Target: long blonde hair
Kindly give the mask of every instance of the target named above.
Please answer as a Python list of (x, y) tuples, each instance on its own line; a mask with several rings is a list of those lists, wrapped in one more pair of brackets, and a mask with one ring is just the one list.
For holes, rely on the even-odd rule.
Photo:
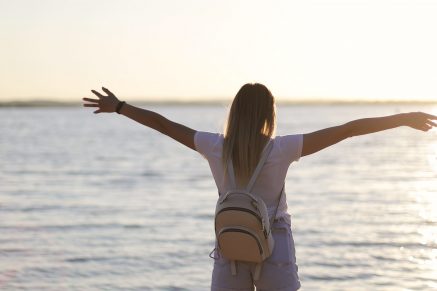
[(229, 113), (224, 133), (224, 138), (222, 160), (225, 172), (227, 168), (228, 160), (232, 159), (236, 177), (237, 186), (242, 186), (247, 184), (259, 160), (262, 150), (271, 137), (274, 135), (276, 127), (275, 101), (273, 96), (267, 87), (259, 83), (247, 83), (240, 88), (232, 103)]

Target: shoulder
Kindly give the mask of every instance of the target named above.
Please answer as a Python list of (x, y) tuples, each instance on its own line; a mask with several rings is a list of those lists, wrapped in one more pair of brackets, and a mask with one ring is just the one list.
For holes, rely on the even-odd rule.
[(197, 151), (204, 156), (206, 156), (210, 153), (216, 148), (222, 146), (224, 138), (223, 134), (201, 131), (196, 131), (195, 135), (194, 136), (194, 142), (196, 151)]
[(195, 144), (204, 143), (214, 143), (219, 142), (223, 140), (223, 134), (217, 133), (208, 132), (202, 131), (196, 131), (194, 137)]
[(279, 150), (280, 154), (283, 155), (285, 159), (289, 162), (298, 161), (301, 156), (302, 152), (303, 142), (303, 134), (292, 134), (288, 135), (276, 136), (274, 139), (274, 143)]
[(274, 138), (274, 142), (280, 145), (285, 144), (295, 143), (299, 143), (303, 141), (303, 134), (290, 134), (288, 135), (283, 135), (275, 136)]

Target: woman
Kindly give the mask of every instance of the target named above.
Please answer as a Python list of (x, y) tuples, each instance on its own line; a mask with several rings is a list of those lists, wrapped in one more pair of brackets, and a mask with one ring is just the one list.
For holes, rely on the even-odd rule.
[(83, 98), (86, 107), (99, 107), (94, 113), (109, 112), (116, 112), (154, 129), (197, 151), (208, 160), (216, 184), (220, 193), (225, 193), (230, 187), (226, 173), (228, 161), (231, 160), (235, 171), (236, 184), (240, 187), (246, 185), (253, 172), (268, 141), (273, 141), (273, 145), (267, 160), (254, 185), (253, 192), (260, 196), (267, 205), (269, 215), (273, 220), (273, 234), (275, 245), (272, 255), (263, 262), (261, 274), (257, 280), (253, 279), (255, 263), (237, 262), (238, 270), (237, 275), (231, 274), (230, 262), (221, 255), (220, 251), (216, 249), (214, 255), (215, 260), (212, 278), (211, 290), (253, 290), (255, 285), (258, 290), (296, 290), (300, 288), (290, 217), (287, 211), (286, 198), (282, 190), (288, 168), (293, 161), (298, 161), (301, 156), (310, 155), (350, 137), (372, 133), (402, 126), (408, 126), (418, 130), (427, 131), (437, 125), (431, 120), (437, 120), (436, 116), (420, 112), (405, 113), (382, 117), (359, 119), (340, 125), (305, 134), (274, 136), (276, 122), (275, 117), (275, 101), (270, 91), (262, 83), (244, 84), (236, 95), (231, 106), (224, 135), (220, 134), (196, 131), (183, 125), (173, 122), (154, 112), (136, 107), (119, 101), (117, 97), (107, 89), (102, 87), (107, 97), (92, 89), (92, 91), (99, 99)]

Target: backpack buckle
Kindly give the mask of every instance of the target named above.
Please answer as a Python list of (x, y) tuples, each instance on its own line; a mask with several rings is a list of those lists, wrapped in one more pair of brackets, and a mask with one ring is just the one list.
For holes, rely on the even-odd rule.
[(251, 203), (252, 206), (256, 209), (258, 209), (257, 204), (258, 203), (252, 200)]

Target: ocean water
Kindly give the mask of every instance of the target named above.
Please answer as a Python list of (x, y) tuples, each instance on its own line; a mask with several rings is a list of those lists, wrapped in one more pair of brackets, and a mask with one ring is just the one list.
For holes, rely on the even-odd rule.
[[(197, 153), (156, 132), (117, 114), (92, 114), (92, 109), (79, 107), (55, 107), (51, 108), (0, 108), (0, 290), (209, 290), (213, 261), (208, 255), (214, 245), (213, 218), (217, 193), (207, 162)], [(292, 164), (288, 173), (286, 187), (302, 290), (437, 290), (437, 129), (426, 133), (404, 127), (368, 135), (351, 138)], [(278, 105), (278, 134), (305, 133), (360, 118), (421, 110), (436, 114), (437, 107), (426, 105)], [(197, 130), (221, 131), (228, 110), (223, 106), (191, 106), (154, 105), (151, 109)]]

